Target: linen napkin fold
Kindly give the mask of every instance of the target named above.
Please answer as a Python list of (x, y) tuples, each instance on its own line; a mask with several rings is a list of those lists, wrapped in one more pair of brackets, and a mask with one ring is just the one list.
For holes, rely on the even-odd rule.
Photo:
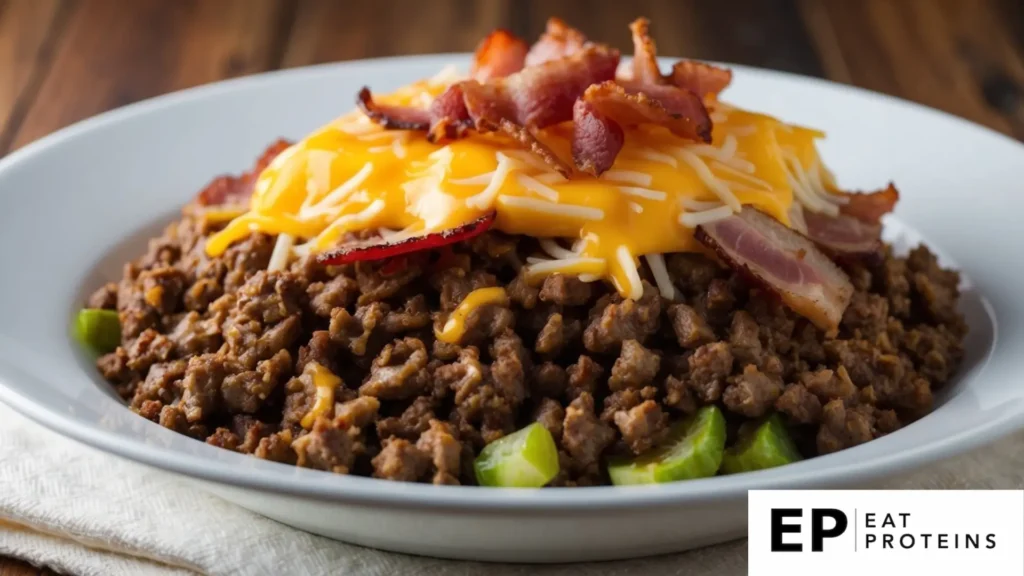
[[(379, 551), (337, 542), (284, 526), (208, 494), (171, 475), (116, 458), (58, 436), (0, 405), (0, 555), (12, 556), (64, 573), (84, 576), (273, 575), (342, 574), (358, 576), (404, 575), (461, 576), (484, 573), (500, 576), (540, 575), (697, 574), (720, 576), (746, 573), (746, 543), (738, 541), (676, 555), (628, 561), (549, 566), (488, 564), (434, 559)], [(887, 488), (1024, 488), (1024, 432), (976, 452), (888, 482)]]

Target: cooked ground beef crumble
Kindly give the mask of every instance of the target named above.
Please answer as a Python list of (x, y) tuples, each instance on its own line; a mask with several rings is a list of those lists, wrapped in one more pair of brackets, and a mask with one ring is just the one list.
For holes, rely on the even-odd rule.
[[(311, 259), (292, 262), (287, 271), (267, 272), (275, 238), (256, 233), (215, 259), (204, 254), (205, 238), (220, 226), (205, 221), (200, 206), (189, 205), (183, 217), (150, 242), (146, 255), (125, 266), (121, 282), (105, 285), (89, 298), (88, 306), (118, 310), (122, 327), (122, 346), (98, 359), (97, 367), (139, 415), (198, 440), (265, 459), (334, 472), (440, 484), (474, 484), (472, 460), (486, 444), (536, 420), (550, 431), (559, 449), (561, 471), (549, 486), (608, 484), (602, 461), (612, 454), (642, 454), (663, 439), (670, 424), (712, 402), (724, 408), (731, 440), (742, 422), (781, 412), (804, 457), (834, 452), (885, 435), (929, 412), (935, 391), (949, 380), (960, 362), (967, 327), (957, 308), (959, 274), (942, 268), (928, 248), (921, 245), (904, 258), (887, 251), (874, 262), (844, 263), (857, 290), (834, 339), (711, 259), (695, 254), (668, 254), (667, 267), (680, 293), (676, 301), (665, 301), (647, 277), (642, 299), (625, 300), (601, 283), (555, 275), (532, 287), (520, 273), (524, 260), (537, 249), (535, 240), (491, 232), (425, 258), (411, 258), (399, 269), (374, 263), (324, 267)], [(441, 342), (433, 336), (469, 291), (490, 286), (506, 287), (509, 305), (487, 305), (471, 313), (460, 345)], [(316, 421), (302, 422), (319, 398), (309, 363), (315, 363), (338, 378), (332, 403)]]

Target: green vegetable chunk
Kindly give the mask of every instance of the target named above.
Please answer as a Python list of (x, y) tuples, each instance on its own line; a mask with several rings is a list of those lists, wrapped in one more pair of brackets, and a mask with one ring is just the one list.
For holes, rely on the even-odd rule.
[(741, 432), (738, 442), (726, 451), (722, 464), (723, 473), (729, 474), (766, 469), (800, 461), (802, 457), (790, 436), (779, 414), (773, 414), (754, 429)]
[(96, 352), (101, 354), (111, 352), (117, 348), (121, 340), (121, 331), (118, 313), (112, 310), (87, 308), (79, 311), (75, 323), (75, 332), (79, 340)]
[(556, 445), (549, 431), (539, 423), (534, 423), (516, 432), (488, 444), (473, 463), (478, 483), (482, 486), (528, 488), (542, 487), (553, 479), (559, 472), (559, 462)]
[(726, 438), (726, 426), (724, 417), (720, 409), (714, 406), (706, 406), (689, 418), (673, 426), (667, 439), (661, 446), (636, 458), (614, 458), (609, 461), (608, 469), (612, 484), (619, 485), (647, 484), (669, 482), (714, 476), (722, 461)]

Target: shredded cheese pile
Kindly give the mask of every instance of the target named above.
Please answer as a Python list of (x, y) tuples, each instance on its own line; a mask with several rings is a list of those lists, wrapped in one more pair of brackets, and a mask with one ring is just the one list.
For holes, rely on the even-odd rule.
[[(492, 211), (497, 211), (496, 229), (513, 234), (523, 234), (542, 239), (543, 254), (530, 259), (526, 275), (535, 281), (554, 273), (577, 275), (585, 281), (607, 280), (625, 297), (639, 298), (643, 291), (638, 267), (644, 260), (663, 295), (671, 298), (675, 293), (662, 254), (701, 250), (692, 233), (696, 226), (730, 216), (750, 204), (792, 227), (802, 228), (801, 208), (834, 216), (841, 203), (831, 173), (822, 165), (814, 144), (822, 132), (782, 123), (775, 118), (716, 103), (712, 144), (687, 142), (660, 126), (646, 125), (627, 130), (625, 144), (611, 169), (599, 177), (580, 174), (566, 180), (541, 160), (499, 134), (479, 134), (440, 144), (427, 143), (424, 133), (386, 131), (356, 111), (331, 122), (280, 154), (260, 176), (248, 211), (234, 218), (207, 242), (206, 251), (214, 257), (255, 230), (279, 236), (269, 267), (283, 269), (291, 256), (303, 256), (334, 248), (349, 231), (374, 230), (397, 238), (454, 229)], [(408, 86), (381, 100), (396, 104), (425, 106), (456, 78), (448, 74)], [(543, 130), (538, 136), (563, 159), (570, 160), (571, 122)]]

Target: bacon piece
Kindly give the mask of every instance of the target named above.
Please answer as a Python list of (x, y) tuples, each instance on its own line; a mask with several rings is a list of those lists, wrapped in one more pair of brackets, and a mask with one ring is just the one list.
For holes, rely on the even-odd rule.
[(526, 43), (505, 29), (497, 29), (489, 34), (478, 46), (476, 50), (470, 72), (472, 77), (479, 81), (484, 82), (493, 78), (502, 78), (517, 72), (523, 68), (526, 59), (528, 48)]
[(575, 54), (582, 50), (588, 43), (587, 37), (578, 30), (569, 26), (563, 21), (555, 16), (547, 21), (545, 33), (541, 37), (530, 49), (525, 58), (525, 66), (533, 66)]
[(691, 91), (703, 99), (710, 96), (715, 97), (731, 83), (732, 77), (731, 70), (692, 60), (683, 60), (674, 64), (669, 78), (671, 83), (676, 86)]
[(501, 119), (497, 127), (487, 125), (485, 120), (486, 131), (492, 131), (501, 132), (513, 138), (523, 147), (541, 159), (564, 177), (569, 179), (574, 169), (563, 161), (547, 146), (537, 138), (531, 130), (505, 119)]
[(786, 305), (809, 320), (829, 335), (837, 334), (840, 321), (853, 293), (854, 289), (847, 275), (839, 268), (808, 239), (769, 216), (748, 206), (733, 216), (696, 227), (695, 237), (702, 243), (712, 249), (728, 264), (779, 296)]
[(597, 176), (611, 168), (624, 143), (624, 132), (619, 124), (610, 120), (584, 99), (580, 99), (575, 102), (572, 143), (572, 152), (575, 166), (582, 171)]
[(711, 142), (711, 120), (706, 108), (698, 97), (690, 92), (670, 86), (639, 86), (631, 85), (623, 86), (614, 82), (606, 82), (589, 87), (582, 98), (596, 110), (610, 119), (624, 126), (630, 126), (645, 123), (651, 123), (665, 126), (676, 135), (693, 140), (707, 143)]
[(431, 119), (428, 110), (409, 106), (394, 106), (375, 103), (368, 87), (363, 87), (358, 93), (356, 102), (360, 109), (372, 120), (386, 129), (427, 131), (430, 127)]
[(466, 108), (461, 84), (454, 84), (433, 100), (428, 110), (431, 123), (427, 137), (429, 142), (436, 142), (446, 138), (451, 139), (456, 139), (464, 136), (467, 131), (473, 127), (473, 123)]
[(462, 83), (465, 103), (470, 116), (479, 128), (482, 120), (499, 127), (501, 118), (532, 129), (542, 128), (571, 119), (574, 101), (591, 85), (613, 79), (619, 60), (619, 51), (600, 45), (590, 45), (573, 55), (526, 68), (506, 78), (497, 79), (484, 83), (469, 81)]
[(899, 192), (891, 182), (886, 189), (870, 193), (852, 193), (842, 195), (849, 200), (839, 208), (841, 213), (851, 216), (859, 220), (869, 223), (877, 223), (883, 215), (893, 211), (899, 199)]
[(658, 65), (657, 58), (656, 44), (649, 35), (649, 20), (641, 17), (632, 22), (630, 26), (634, 48), (634, 54), (632, 64), (632, 81), (642, 85), (657, 85), (666, 83)]
[(845, 214), (840, 214), (834, 217), (805, 210), (803, 216), (806, 229), (806, 236), (828, 253), (837, 257), (850, 255), (857, 256), (865, 256), (878, 254), (881, 248), (881, 225), (877, 223), (869, 223)]
[(196, 203), (204, 206), (221, 205), (247, 205), (252, 195), (255, 183), (261, 173), (278, 155), (290, 146), (291, 142), (284, 139), (279, 139), (265, 149), (251, 170), (237, 177), (231, 176), (221, 176), (216, 178), (196, 196)]
[(456, 228), (436, 233), (390, 241), (386, 238), (377, 238), (347, 244), (332, 251), (321, 253), (316, 257), (319, 262), (326, 265), (338, 265), (361, 261), (374, 261), (442, 247), (472, 238), (485, 232), (493, 225), (496, 215), (493, 211), (482, 217)]

